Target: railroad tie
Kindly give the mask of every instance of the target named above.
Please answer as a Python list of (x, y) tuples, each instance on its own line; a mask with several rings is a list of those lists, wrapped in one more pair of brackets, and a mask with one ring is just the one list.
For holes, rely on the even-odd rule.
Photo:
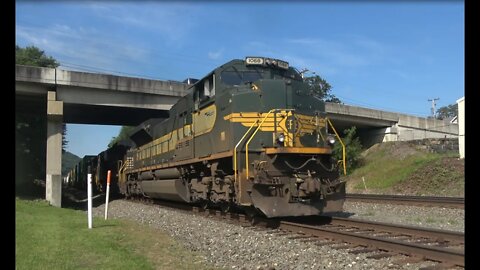
[(336, 243), (333, 241), (325, 241), (323, 242), (318, 242), (314, 244), (317, 246), (319, 246), (332, 245)]
[(335, 246), (330, 247), (337, 250), (347, 249), (351, 249), (356, 247), (357, 245), (346, 244), (345, 242), (345, 245)]
[(300, 239), (311, 238), (315, 236), (307, 235), (295, 235), (297, 236), (286, 237), (289, 239)]
[(395, 240), (408, 240), (412, 239), (412, 236), (406, 235), (392, 235), (389, 237)]
[(392, 253), (386, 252), (382, 253), (380, 253), (367, 256), (367, 258), (374, 259), (378, 259), (391, 257), (395, 255), (397, 255)]
[(379, 249), (371, 248), (364, 248), (360, 249), (349, 251), (349, 253), (354, 254), (370, 253), (371, 252), (377, 251)]
[(392, 262), (394, 264), (400, 265), (404, 265), (408, 263), (411, 264), (418, 263), (424, 261), (424, 259), (423, 257), (415, 256), (408, 256)]
[(428, 266), (420, 268), (418, 269), (421, 270), (443, 270), (455, 268), (455, 266), (450, 264), (441, 263), (432, 266)]
[(320, 240), (317, 238), (307, 238), (309, 239), (305, 239), (299, 240), (306, 243), (314, 242), (318, 242)]

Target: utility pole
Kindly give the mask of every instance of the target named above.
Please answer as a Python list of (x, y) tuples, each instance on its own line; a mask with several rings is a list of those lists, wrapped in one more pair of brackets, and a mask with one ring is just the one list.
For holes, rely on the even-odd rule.
[(432, 102), (432, 106), (431, 110), (432, 114), (432, 117), (435, 118), (435, 114), (436, 110), (435, 111), (436, 101), (440, 99), (438, 98), (432, 98), (434, 99), (429, 99), (427, 100)]

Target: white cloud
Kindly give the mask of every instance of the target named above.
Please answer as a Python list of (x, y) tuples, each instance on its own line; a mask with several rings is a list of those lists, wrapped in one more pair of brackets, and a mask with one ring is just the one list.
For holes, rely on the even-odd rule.
[(307, 52), (317, 58), (323, 59), (327, 62), (336, 65), (346, 67), (354, 67), (365, 66), (370, 63), (368, 56), (356, 48), (351, 46), (352, 42), (343, 42), (313, 38), (303, 38), (299, 39), (286, 39), (287, 43), (295, 44), (299, 50)]
[[(289, 62), (290, 66), (294, 66), (299, 70), (306, 68), (311, 72), (315, 72), (318, 75), (325, 77), (331, 76), (337, 74), (337, 68), (327, 63), (316, 61), (311, 58), (304, 57), (297, 54), (290, 55), (283, 55), (281, 59)], [(306, 74), (309, 75), (309, 73)]]
[(261, 41), (255, 41), (250, 41), (245, 44), (242, 49), (247, 52), (245, 56), (259, 56), (268, 57), (279, 58), (280, 53), (281, 49), (277, 46), (266, 43)]
[(218, 59), (222, 56), (224, 49), (222, 49), (224, 48), (220, 49), (214, 52), (208, 52), (208, 57), (213, 60), (217, 60)]
[(276, 57), (287, 61), (293, 66), (299, 69), (307, 68), (323, 76), (330, 76), (338, 74), (341, 70), (343, 72), (362, 71), (366, 67), (377, 65), (386, 62), (394, 62), (395, 56), (389, 55), (389, 52), (393, 51), (391, 47), (368, 37), (359, 35), (342, 35), (334, 39), (327, 39), (315, 37), (310, 37), (290, 38), (279, 40), (274, 40), (267, 42), (260, 40), (251, 41), (246, 43), (243, 49), (250, 54), (256, 55)]
[(247, 42), (242, 49), (247, 52), (247, 55), (254, 56), (274, 57), (289, 62), (290, 66), (300, 69), (307, 68), (313, 72), (323, 76), (330, 76), (337, 73), (337, 67), (330, 61), (316, 61), (311, 59), (317, 59), (320, 57), (311, 57), (314, 53), (310, 46), (317, 44), (319, 40), (315, 39), (304, 38), (302, 39), (289, 39), (281, 41), (273, 40), (269, 43), (257, 40)]
[(406, 79), (404, 80), (411, 79), (411, 76), (407, 73), (401, 70), (392, 69), (387, 71), (389, 72), (401, 78), (402, 79)]
[(360, 49), (363, 49), (371, 53), (377, 53), (382, 54), (386, 52), (388, 48), (388, 46), (373, 39), (365, 36), (359, 35), (345, 35), (344, 38), (351, 41), (354, 44)]
[(248, 42), (247, 42), (246, 46), (247, 48), (256, 49), (260, 49), (258, 48), (264, 49), (268, 47), (269, 46), (265, 43), (260, 41), (250, 41)]
[(119, 25), (123, 25), (127, 27), (131, 27), (140, 31), (148, 31), (153, 34), (162, 36), (166, 38), (168, 42), (177, 42), (186, 38), (196, 24), (194, 23), (192, 14), (198, 13), (198, 8), (192, 5), (173, 3), (141, 3), (96, 3), (89, 6), (96, 16)]
[(48, 27), (27, 27), (17, 24), (16, 31), (17, 42), (22, 39), (27, 45), (33, 45), (38, 47), (61, 62), (66, 65), (72, 64), (84, 65), (92, 67), (115, 70), (130, 69), (132, 64), (126, 64), (131, 61), (137, 62), (148, 62), (150, 58), (148, 51), (144, 49), (137, 43), (131, 43), (121, 39), (112, 37), (105, 37), (101, 35), (93, 28), (79, 28), (58, 24)]

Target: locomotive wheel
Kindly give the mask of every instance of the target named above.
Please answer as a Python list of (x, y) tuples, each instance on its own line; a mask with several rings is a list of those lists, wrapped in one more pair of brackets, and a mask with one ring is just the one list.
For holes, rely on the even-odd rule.
[(201, 202), (201, 205), (200, 205), (203, 210), (206, 210), (210, 208), (210, 204), (209, 201), (205, 201)]
[(231, 203), (222, 203), (220, 206), (221, 212), (223, 213), (227, 213), (231, 211), (232, 210), (232, 206)]
[(254, 217), (258, 214), (256, 210), (252, 207), (246, 207), (245, 206), (244, 211), (248, 218), (251, 218), (253, 220)]

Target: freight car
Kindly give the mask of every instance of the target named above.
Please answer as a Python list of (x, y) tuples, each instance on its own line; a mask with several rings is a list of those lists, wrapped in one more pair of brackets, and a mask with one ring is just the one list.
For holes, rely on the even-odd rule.
[(109, 169), (112, 173), (111, 174), (111, 179), (110, 191), (113, 196), (120, 194), (118, 183), (118, 174), (117, 174), (119, 163), (124, 157), (128, 149), (135, 146), (131, 140), (123, 140), (116, 143), (111, 147), (104, 151), (100, 153), (96, 156), (96, 166), (92, 168), (92, 172), (93, 182), (95, 183), (95, 187), (98, 192), (105, 192), (107, 183), (107, 173)]
[(85, 190), (86, 190), (87, 184), (87, 171), (89, 166), (92, 168), (96, 166), (97, 164), (97, 156), (93, 155), (86, 155), (74, 166), (76, 167), (72, 168), (68, 175), (67, 180), (68, 178), (67, 185), (76, 189)]
[(107, 177), (107, 171), (111, 170), (111, 187), (110, 192), (113, 197), (120, 195), (118, 183), (118, 171), (119, 165), (125, 155), (127, 150), (135, 146), (131, 140), (123, 140), (118, 142), (111, 147), (97, 155), (86, 155), (69, 172), (67, 178), (67, 185), (76, 189), (86, 190), (87, 186), (88, 168), (89, 166), (92, 179), (93, 191), (95, 193), (103, 193), (106, 191)]
[(233, 206), (241, 208), (248, 212), (259, 212), (268, 217), (314, 215), (330, 212), (342, 211), (345, 198), (345, 182), (339, 176), (339, 163), (332, 156), (332, 149), (336, 139), (340, 139), (331, 122), (326, 116), (324, 102), (314, 96), (298, 71), (282, 60), (262, 57), (246, 57), (245, 60), (233, 60), (217, 68), (191, 86), (187, 95), (183, 97), (170, 109), (169, 118), (164, 120), (150, 120), (140, 125), (131, 137), (137, 146), (128, 150), (118, 172), (120, 191), (127, 196), (141, 196), (194, 203), (200, 203), (206, 206), (218, 206), (225, 210)]

